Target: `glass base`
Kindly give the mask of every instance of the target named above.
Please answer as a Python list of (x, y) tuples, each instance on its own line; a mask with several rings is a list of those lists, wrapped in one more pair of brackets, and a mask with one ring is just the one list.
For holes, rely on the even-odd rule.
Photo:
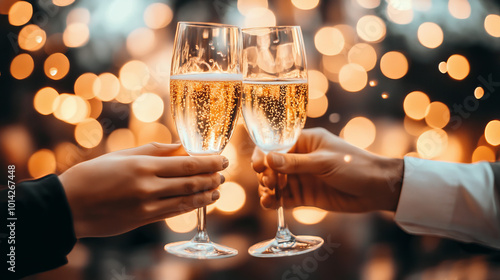
[(165, 245), (164, 249), (169, 253), (180, 257), (198, 259), (215, 259), (231, 257), (236, 256), (239, 252), (235, 249), (231, 248), (211, 242), (212, 241), (202, 242), (194, 242), (192, 240), (188, 241), (184, 241), (172, 243)]
[(249, 254), (255, 257), (267, 258), (274, 257), (280, 257), (293, 256), (307, 253), (315, 250), (319, 248), (323, 245), (324, 241), (322, 238), (314, 236), (297, 236), (291, 235), (291, 239), (287, 240), (279, 240), (275, 238), (270, 240), (260, 242), (252, 246), (248, 250)]

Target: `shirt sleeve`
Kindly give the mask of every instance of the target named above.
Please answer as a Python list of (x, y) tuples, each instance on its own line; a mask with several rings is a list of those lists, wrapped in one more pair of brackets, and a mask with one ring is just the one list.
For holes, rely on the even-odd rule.
[[(0, 242), (2, 264), (0, 273), (1, 279), (18, 279), (28, 275), (54, 269), (67, 263), (66, 255), (71, 251), (76, 241), (71, 214), (64, 190), (56, 175), (49, 175), (38, 180), (28, 181), (17, 184), (15, 191), (10, 193), (8, 189), (0, 191), (0, 211), (3, 224), (0, 228), (2, 235), (8, 237)], [(14, 212), (9, 212), (9, 207)]]
[[(413, 234), (433, 235), (455, 239), (464, 242), (473, 242), (495, 248), (500, 249), (500, 222), (499, 209), (500, 205), (497, 190), (495, 186), (495, 177), (492, 167), (489, 163), (485, 162), (473, 164), (464, 164), (434, 161), (408, 157), (404, 157), (404, 174), (401, 194), (395, 216), (396, 223), (404, 230)], [(497, 183), (500, 177), (496, 177)]]

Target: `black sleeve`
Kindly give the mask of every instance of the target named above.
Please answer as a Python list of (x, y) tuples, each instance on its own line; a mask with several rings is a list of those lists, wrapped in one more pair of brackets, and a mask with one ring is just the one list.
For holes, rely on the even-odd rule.
[(66, 255), (70, 252), (76, 242), (71, 213), (63, 187), (56, 175), (49, 175), (40, 179), (19, 183), (15, 188), (15, 192), (8, 188), (0, 191), (0, 255), (1, 263), (0, 279), (18, 279), (28, 275), (54, 269), (67, 263)]

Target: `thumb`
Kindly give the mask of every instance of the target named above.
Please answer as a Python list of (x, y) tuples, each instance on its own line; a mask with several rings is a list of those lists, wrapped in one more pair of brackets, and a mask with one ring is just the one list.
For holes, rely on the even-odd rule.
[(318, 166), (318, 163), (314, 161), (310, 154), (283, 154), (271, 152), (266, 157), (268, 163), (271, 168), (276, 171), (285, 174), (293, 174), (310, 173), (315, 174), (322, 171), (321, 166)]

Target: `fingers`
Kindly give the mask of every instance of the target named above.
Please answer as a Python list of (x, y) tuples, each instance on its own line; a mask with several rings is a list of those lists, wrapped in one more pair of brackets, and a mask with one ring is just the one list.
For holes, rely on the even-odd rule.
[(137, 147), (123, 150), (116, 152), (122, 155), (139, 155), (160, 156), (164, 156), (171, 155), (174, 153), (181, 154), (185, 154), (180, 144), (165, 144), (154, 142), (147, 144)]
[(180, 178), (176, 177), (172, 178), (157, 178), (151, 186), (148, 186), (149, 199), (165, 199), (171, 197), (190, 195), (211, 190), (216, 188), (223, 183), (225, 180), (224, 176), (218, 173), (213, 173), (211, 174), (205, 174)]
[(266, 157), (268, 163), (270, 168), (280, 173), (287, 174), (305, 174), (303, 173), (320, 174), (325, 169), (326, 163), (323, 158), (319, 153), (315, 154), (283, 154), (271, 152)]
[(219, 199), (220, 195), (219, 190), (210, 190), (207, 191), (190, 195), (151, 201), (144, 207), (145, 215), (148, 220), (168, 217), (170, 213), (170, 215), (174, 213), (184, 213), (205, 206), (214, 202)]
[(188, 176), (205, 173), (212, 173), (224, 170), (229, 165), (229, 161), (225, 157), (217, 155), (212, 156), (192, 156), (162, 157), (153, 158), (155, 170), (155, 174), (160, 177), (177, 177)]
[(262, 172), (267, 168), (266, 165), (266, 160), (265, 153), (261, 151), (258, 147), (255, 147), (254, 151), (252, 155), (252, 166), (257, 173), (261, 173)]

